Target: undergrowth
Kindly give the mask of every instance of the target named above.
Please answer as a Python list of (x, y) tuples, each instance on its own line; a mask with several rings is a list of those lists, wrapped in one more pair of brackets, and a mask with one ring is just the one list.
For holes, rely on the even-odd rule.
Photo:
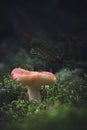
[[(31, 130), (37, 127), (38, 129), (51, 129), (51, 127), (55, 129), (65, 129), (71, 129), (71, 125), (73, 129), (73, 124), (76, 120), (76, 129), (80, 128), (81, 127), (77, 126), (80, 122), (85, 122), (87, 115), (87, 109), (86, 111), (87, 105), (87, 74), (82, 71), (84, 70), (79, 69), (69, 70), (71, 69), (64, 68), (55, 74), (57, 78), (57, 82), (56, 85), (43, 87), (41, 89), (41, 95), (43, 99), (44, 100), (40, 103), (33, 101), (28, 101), (27, 96), (27, 89), (20, 83), (16, 83), (12, 81), (10, 74), (6, 75), (3, 76), (0, 82), (0, 121), (2, 122), (8, 122), (8, 123), (6, 123), (6, 127), (10, 130), (11, 129), (26, 129), (30, 128)], [(9, 121), (13, 123), (16, 123), (14, 127), (13, 126), (13, 125), (8, 126), (9, 122)], [(64, 123), (64, 126), (61, 125)], [(34, 122), (34, 127), (33, 125)], [(69, 128), (68, 127), (70, 124)]]

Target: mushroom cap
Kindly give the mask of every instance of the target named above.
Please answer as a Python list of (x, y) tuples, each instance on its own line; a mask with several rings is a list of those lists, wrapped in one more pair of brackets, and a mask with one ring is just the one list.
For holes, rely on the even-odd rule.
[(56, 78), (54, 74), (50, 72), (44, 71), (40, 72), (34, 71), (29, 71), (24, 69), (18, 68), (14, 68), (16, 69), (13, 69), (11, 73), (12, 77), (12, 78), (14, 81), (18, 81), (22, 83), (31, 87), (39, 87), (43, 85), (54, 85), (56, 82)]

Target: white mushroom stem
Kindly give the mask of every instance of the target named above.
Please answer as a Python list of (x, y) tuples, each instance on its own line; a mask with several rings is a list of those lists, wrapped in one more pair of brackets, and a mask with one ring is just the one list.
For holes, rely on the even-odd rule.
[(30, 102), (32, 100), (36, 101), (41, 102), (41, 100), (40, 89), (36, 89), (31, 87), (28, 87), (28, 93)]

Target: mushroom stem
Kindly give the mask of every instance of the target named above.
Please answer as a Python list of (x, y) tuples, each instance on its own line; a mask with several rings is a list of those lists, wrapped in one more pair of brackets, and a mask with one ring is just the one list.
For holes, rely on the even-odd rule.
[(34, 100), (40, 102), (41, 102), (41, 100), (40, 89), (36, 89), (31, 87), (28, 87), (28, 93), (30, 102), (32, 100)]

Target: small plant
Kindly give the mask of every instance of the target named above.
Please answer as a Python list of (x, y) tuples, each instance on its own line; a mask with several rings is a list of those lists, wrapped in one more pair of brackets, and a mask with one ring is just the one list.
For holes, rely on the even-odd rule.
[(21, 83), (17, 83), (13, 82), (12, 78), (11, 78), (10, 74), (6, 74), (8, 75), (4, 75), (1, 80), (0, 83), (0, 97), (1, 101), (0, 102), (0, 106), (3, 106), (1, 105), (11, 103), (12, 100), (17, 100), (21, 98), (23, 98), (23, 100), (26, 93), (26, 88), (22, 86), (22, 84)]
[(66, 102), (75, 104), (75, 103), (77, 104), (83, 100), (84, 100), (84, 96), (83, 98), (84, 93), (83, 90), (86, 89), (87, 83), (87, 81), (86, 83), (83, 77), (82, 76), (82, 72), (83, 74), (82, 70), (78, 69), (72, 70), (66, 69), (61, 70), (59, 73), (56, 74), (58, 78), (58, 95), (60, 99), (62, 99), (63, 102)]
[(14, 120), (23, 120), (28, 118), (33, 115), (35, 116), (36, 115), (39, 113), (44, 112), (47, 108), (46, 109), (46, 104), (44, 102), (40, 103), (35, 101), (22, 100), (18, 99), (20, 100), (13, 100), (10, 104), (6, 105), (3, 106), (3, 110), (8, 113), (9, 113), (11, 119)]
[(56, 73), (57, 80), (57, 84), (54, 86), (49, 88), (45, 88), (45, 95), (44, 99), (46, 100), (50, 99), (54, 99), (52, 100), (56, 99), (63, 103), (67, 103), (75, 105), (76, 104), (78, 104), (87, 100), (87, 95), (86, 91), (87, 87), (87, 83), (85, 77), (82, 77), (82, 72), (83, 74), (82, 70), (78, 69), (72, 70), (68, 69), (64, 68), (66, 69), (63, 69)]

